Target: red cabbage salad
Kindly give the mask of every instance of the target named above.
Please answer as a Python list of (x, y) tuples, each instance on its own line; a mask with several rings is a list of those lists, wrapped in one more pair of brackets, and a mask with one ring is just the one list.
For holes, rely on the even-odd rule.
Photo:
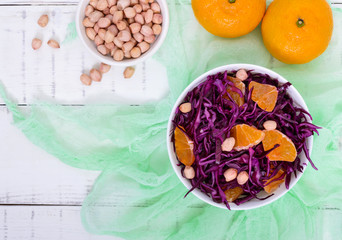
[[(284, 182), (287, 189), (289, 188), (292, 173), (297, 179), (297, 173), (302, 172), (304, 163), (300, 161), (299, 154), (303, 152), (313, 168), (317, 170), (309, 155), (306, 139), (314, 134), (319, 128), (311, 123), (312, 117), (306, 110), (295, 105), (292, 98), (287, 94), (287, 89), (292, 85), (288, 82), (283, 84), (268, 75), (240, 69), (239, 71), (227, 72), (227, 71), (208, 76), (206, 80), (189, 92), (176, 110), (172, 129), (171, 138), (181, 170), (182, 176), (191, 182), (192, 187), (185, 196), (196, 188), (211, 198), (214, 202), (223, 203), (230, 209), (229, 203), (234, 202), (237, 206), (253, 199), (263, 200), (273, 195), (274, 191)], [(256, 195), (264, 190), (268, 197), (261, 198)]]

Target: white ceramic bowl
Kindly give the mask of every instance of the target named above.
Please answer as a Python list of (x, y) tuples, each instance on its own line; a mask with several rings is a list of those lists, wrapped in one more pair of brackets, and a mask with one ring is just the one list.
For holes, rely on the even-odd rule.
[(83, 19), (84, 19), (85, 15), (84, 11), (90, 0), (80, 0), (76, 14), (76, 28), (78, 35), (86, 49), (92, 54), (100, 61), (107, 64), (111, 65), (122, 66), (132, 66), (144, 61), (148, 58), (155, 54), (161, 46), (165, 39), (168, 31), (169, 23), (169, 15), (168, 8), (166, 0), (154, 0), (159, 3), (161, 9), (161, 13), (163, 17), (162, 30), (161, 34), (157, 37), (155, 42), (151, 45), (149, 50), (142, 54), (139, 58), (133, 59), (125, 59), (121, 61), (116, 61), (110, 56), (105, 56), (98, 52), (96, 46), (94, 42), (88, 38), (85, 32), (85, 28), (82, 23)]
[[(289, 82), (278, 74), (266, 68), (260, 66), (248, 64), (232, 64), (219, 67), (209, 71), (203, 74), (193, 81), (182, 93), (177, 100), (173, 108), (169, 119), (167, 133), (167, 146), (170, 160), (173, 168), (181, 182), (189, 189), (192, 187), (190, 181), (182, 176), (181, 171), (181, 166), (177, 166), (178, 162), (175, 152), (173, 144), (171, 141), (172, 120), (174, 119), (176, 110), (188, 93), (201, 83), (206, 81), (208, 75), (212, 75), (220, 72), (238, 70), (242, 68), (248, 70), (253, 70), (253, 72), (267, 74), (271, 77), (279, 80), (279, 82), (283, 84)], [(278, 199), (291, 189), (298, 181), (301, 177), (303, 173), (298, 172), (297, 173), (297, 178), (295, 178), (293, 172), (292, 174), (289, 189), (286, 189), (284, 182), (274, 193), (274, 195), (265, 200), (253, 199), (238, 206), (234, 203), (230, 203), (231, 210), (245, 210), (257, 208), (268, 204)], [(299, 106), (308, 111), (307, 106), (298, 91), (291, 85), (288, 89), (288, 93), (293, 99), (295, 105)], [(196, 188), (191, 192), (197, 197), (205, 202), (217, 207), (226, 209), (226, 206), (222, 203), (216, 203), (209, 197), (198, 189)], [(302, 164), (305, 163), (303, 171), (304, 172), (307, 164), (309, 164), (308, 160), (303, 152), (299, 156)], [(309, 151), (309, 154), (311, 154), (313, 142), (313, 137), (311, 136), (306, 140)], [(258, 194), (259, 197), (263, 197), (267, 196), (267, 193), (263, 191)]]

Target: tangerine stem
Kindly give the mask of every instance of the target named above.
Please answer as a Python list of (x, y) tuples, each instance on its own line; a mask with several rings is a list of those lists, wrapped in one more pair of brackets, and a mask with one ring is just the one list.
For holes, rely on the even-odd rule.
[(235, 3), (236, 0), (229, 0), (229, 3)]
[(305, 24), (303, 19), (299, 18), (296, 23), (296, 25), (300, 28), (304, 26)]

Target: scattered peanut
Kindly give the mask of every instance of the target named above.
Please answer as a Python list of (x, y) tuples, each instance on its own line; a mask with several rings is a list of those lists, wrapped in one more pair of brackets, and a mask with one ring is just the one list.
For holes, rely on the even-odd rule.
[(231, 168), (227, 169), (224, 173), (224, 175), (226, 182), (232, 181), (232, 180), (236, 179), (236, 178), (238, 174), (238, 170), (234, 168)]
[(35, 37), (32, 41), (32, 46), (33, 50), (36, 50), (40, 48), (42, 44), (42, 41), (40, 39), (36, 38)]
[(190, 180), (194, 178), (195, 176), (195, 172), (193, 167), (189, 166), (185, 166), (183, 173), (185, 178), (189, 179)]
[(245, 171), (240, 172), (237, 176), (237, 180), (238, 184), (242, 185), (246, 183), (248, 181), (249, 177), (248, 173)]
[(38, 20), (38, 25), (42, 27), (44, 27), (48, 24), (49, 20), (49, 19), (48, 15), (44, 14), (46, 15), (42, 15)]
[(275, 130), (277, 128), (277, 124), (276, 122), (272, 120), (267, 120), (269, 121), (265, 121), (263, 124), (263, 127), (267, 130)]
[(83, 73), (80, 77), (81, 82), (85, 85), (90, 86), (92, 82), (91, 78), (86, 74)]
[(47, 43), (50, 47), (55, 48), (60, 48), (60, 46), (58, 42), (54, 40), (50, 39)]
[(132, 67), (126, 67), (123, 74), (124, 76), (124, 78), (128, 79), (126, 78), (131, 78), (133, 75), (135, 71), (136, 70)]
[(227, 138), (223, 141), (223, 142), (221, 146), (222, 151), (226, 151), (228, 152), (232, 150), (235, 144), (235, 138), (231, 137)]
[(248, 75), (246, 71), (247, 70), (241, 69), (237, 71), (236, 76), (236, 77), (242, 81), (246, 80), (248, 77)]
[(96, 69), (91, 69), (90, 72), (90, 74), (89, 74), (92, 81), (100, 82), (102, 78), (102, 75), (100, 71)]
[(192, 110), (192, 106), (191, 103), (187, 102), (185, 103), (184, 103), (179, 106), (179, 110), (183, 113), (188, 113)]
[(101, 63), (99, 69), (100, 72), (103, 73), (108, 73), (106, 72), (110, 71), (111, 67), (110, 65), (103, 63)]

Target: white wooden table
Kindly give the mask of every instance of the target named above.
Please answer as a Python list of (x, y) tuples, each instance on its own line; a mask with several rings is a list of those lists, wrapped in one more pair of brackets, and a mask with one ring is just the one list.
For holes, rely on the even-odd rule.
[[(89, 70), (98, 63), (83, 47), (78, 39), (71, 42), (63, 42), (67, 33), (67, 25), (73, 21), (76, 8), (77, 0), (1, 0), (0, 7), (0, 79), (13, 98), (17, 100), (23, 108), (40, 96), (46, 96), (60, 103), (69, 104), (84, 104), (90, 102), (104, 102), (122, 101), (139, 104), (143, 102), (161, 98), (167, 94), (167, 81), (165, 69), (153, 60), (136, 66), (136, 73), (132, 79), (124, 80), (122, 76), (123, 68), (115, 67), (104, 77), (101, 83), (96, 83), (89, 87), (82, 86), (78, 78), (82, 72)], [(82, 202), (90, 190), (99, 172), (81, 170), (67, 166), (34, 145), (15, 127), (11, 125), (11, 116), (5, 106), (4, 102), (0, 99), (0, 239), (94, 239), (116, 239), (108, 236), (94, 236), (84, 231), (80, 219), (80, 210)], [(44, 13), (49, 13), (50, 21), (47, 27), (43, 29), (36, 24), (37, 19)], [(40, 50), (34, 52), (31, 48), (31, 40), (37, 36), (45, 42)], [(51, 36), (62, 43), (59, 50), (51, 49), (45, 44)], [(342, 7), (342, 0), (334, 0), (334, 7)], [(100, 94), (102, 99), (96, 99)]]

